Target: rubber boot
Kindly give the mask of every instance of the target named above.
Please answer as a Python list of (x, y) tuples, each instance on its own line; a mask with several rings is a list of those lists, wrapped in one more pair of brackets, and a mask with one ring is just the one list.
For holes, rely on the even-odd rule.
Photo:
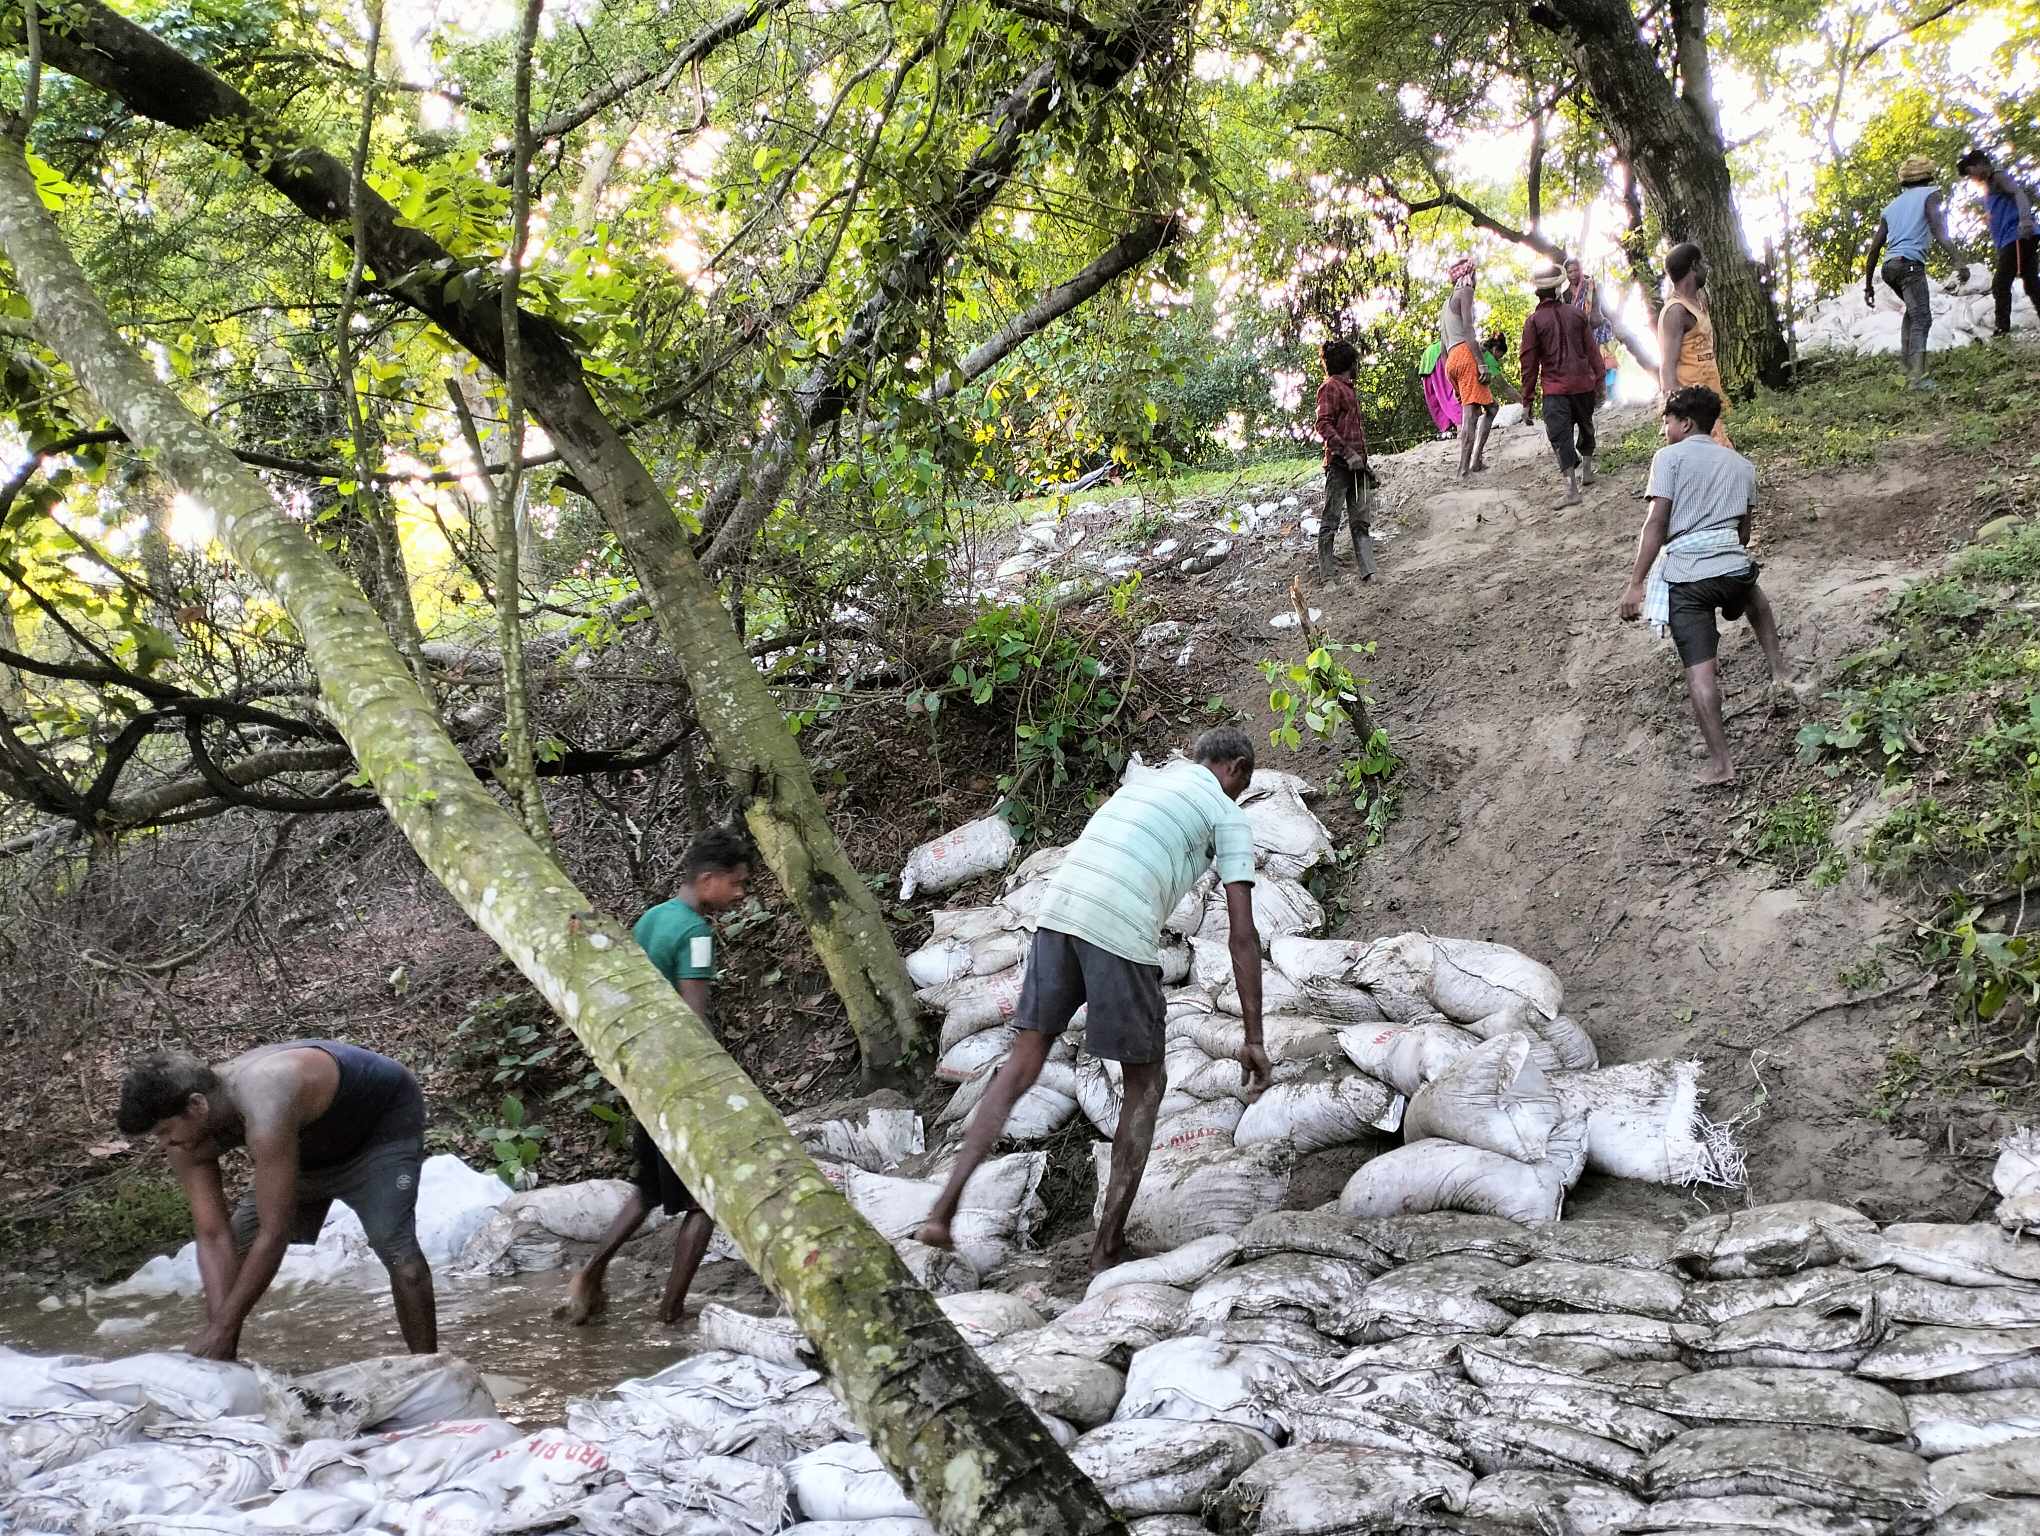
[(1337, 576), (1334, 553), (1338, 526), (1338, 516), (1334, 509), (1328, 506), (1319, 531), (1317, 545), (1317, 561), (1320, 580), (1327, 588), (1334, 583)]

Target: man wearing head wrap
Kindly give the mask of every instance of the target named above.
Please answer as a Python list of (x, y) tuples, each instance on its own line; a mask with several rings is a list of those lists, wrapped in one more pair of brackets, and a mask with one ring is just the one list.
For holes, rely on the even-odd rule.
[(1996, 256), (1993, 291), (1995, 317), (1994, 336), (2003, 337), (2011, 333), (2013, 288), (2015, 279), (2021, 284), (2036, 313), (2040, 315), (2040, 240), (2037, 236), (2033, 198), (2026, 188), (1993, 162), (1983, 150), (1972, 148), (1957, 162), (1957, 169), (1985, 194), (1989, 229)]
[(1533, 423), (1541, 377), (1543, 389), (1543, 421), (1567, 487), (1561, 508), (1581, 504), (1582, 469), (1587, 486), (1596, 481), (1592, 460), (1596, 445), (1593, 417), (1605, 364), (1586, 311), (1558, 300), (1567, 276), (1558, 266), (1547, 263), (1532, 275), (1538, 303), (1524, 323), (1520, 346), (1524, 424)]
[(1958, 280), (1966, 282), (1969, 268), (1948, 236), (1943, 200), (1935, 181), (1935, 166), (1927, 156), (1915, 155), (1903, 162), (1898, 175), (1901, 191), (1883, 210), (1865, 262), (1865, 305), (1875, 308), (1875, 283), (1882, 254), (1882, 280), (1905, 304), (1901, 335), (1904, 366), (1912, 389), (1934, 389), (1924, 370), (1927, 341), (1932, 321), (1930, 292), (1926, 275), (1926, 259), (1931, 245), (1939, 245), (1955, 263)]
[(1440, 339), (1447, 371), (1463, 411), (1460, 433), (1460, 481), (1464, 481), (1470, 473), (1485, 471), (1484, 450), (1498, 407), (1488, 383), (1489, 371), (1478, 348), (1475, 315), (1475, 262), (1470, 255), (1453, 262), (1447, 273), (1454, 287), (1440, 315)]

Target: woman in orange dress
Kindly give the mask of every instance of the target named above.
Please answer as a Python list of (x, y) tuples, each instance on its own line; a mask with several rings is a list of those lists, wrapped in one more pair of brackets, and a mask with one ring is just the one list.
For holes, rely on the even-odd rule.
[(1660, 410), (1665, 399), (1682, 388), (1698, 385), (1708, 387), (1722, 400), (1723, 417), (1717, 420), (1710, 436), (1724, 447), (1733, 447), (1724, 425), (1730, 407), (1717, 362), (1714, 331), (1703, 291), (1707, 268), (1699, 245), (1689, 242), (1672, 248), (1665, 265), (1673, 287), (1659, 317), (1660, 377)]

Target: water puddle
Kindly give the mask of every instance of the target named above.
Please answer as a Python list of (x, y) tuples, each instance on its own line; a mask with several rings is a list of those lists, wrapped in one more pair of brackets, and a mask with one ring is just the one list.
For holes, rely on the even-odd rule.
[[(651, 1260), (618, 1259), (609, 1272), (607, 1313), (590, 1327), (570, 1328), (550, 1315), (564, 1294), (571, 1268), (509, 1277), (435, 1275), (440, 1346), (483, 1371), (505, 1418), (534, 1427), (563, 1421), (566, 1400), (602, 1392), (623, 1379), (648, 1375), (703, 1347), (691, 1319), (700, 1302), (719, 1301), (758, 1313), (778, 1310), (762, 1286), (741, 1263), (705, 1264), (690, 1295), (689, 1320), (671, 1328), (656, 1319), (669, 1236), (660, 1234)], [(337, 1283), (266, 1295), (243, 1330), (241, 1360), (291, 1374), (404, 1351), (385, 1283), (372, 1269), (360, 1285)], [(185, 1346), (202, 1322), (203, 1304), (198, 1297), (140, 1298), (72, 1304), (46, 1311), (39, 1293), (0, 1292), (0, 1344), (32, 1354), (72, 1352), (109, 1358)]]

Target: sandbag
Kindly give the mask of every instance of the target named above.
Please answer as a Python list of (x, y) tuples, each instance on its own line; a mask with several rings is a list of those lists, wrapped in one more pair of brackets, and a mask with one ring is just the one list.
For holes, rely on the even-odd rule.
[(1555, 1259), (1538, 1259), (1497, 1275), (1482, 1291), (1490, 1299), (1520, 1310), (1563, 1307), (1586, 1312), (1624, 1313), (1663, 1319), (1677, 1316), (1684, 1291), (1678, 1279), (1667, 1274)]
[(1633, 1528), (1631, 1523), (1642, 1518), (1646, 1507), (1637, 1497), (1596, 1479), (1573, 1474), (1530, 1470), (1506, 1470), (1480, 1479), (1469, 1492), (1464, 1512), (1468, 1524), (1477, 1530), (1491, 1526), (1541, 1533), (1553, 1528), (1580, 1536), (1610, 1536)]
[(786, 1528), (781, 1536), (938, 1536), (937, 1528), (931, 1523), (918, 1517), (889, 1517), (876, 1520), (860, 1521), (821, 1520), (805, 1521)]
[(1727, 1134), (1699, 1114), (1699, 1064), (1658, 1059), (1586, 1072), (1555, 1074), (1550, 1081), (1568, 1117), (1584, 1117), (1587, 1126), (1586, 1161), (1595, 1172), (1647, 1182), (1686, 1185), (1701, 1183), (1734, 1188), (1742, 1182), (1740, 1156)]
[(1276, 1451), (1250, 1467), (1212, 1501), (1210, 1511), (1226, 1529), (1252, 1530), (1258, 1536), (1339, 1536), (1363, 1532), (1398, 1532), (1425, 1524), (1428, 1517), (1461, 1512), (1475, 1480), (1466, 1469), (1442, 1459), (1349, 1446), (1312, 1446)]
[(1012, 1020), (1024, 985), (1024, 967), (1018, 967), (986, 977), (969, 977), (916, 994), (931, 1010), (944, 1014), (937, 1049), (945, 1054), (961, 1041), (978, 1032)]
[(1062, 1312), (1037, 1335), (1041, 1348), (1048, 1352), (1076, 1355), (1086, 1359), (1123, 1363), (1132, 1354), (1182, 1332), (1191, 1293), (1180, 1288), (1150, 1282), (1118, 1286), (1091, 1296)]
[(1563, 1169), (1550, 1160), (1534, 1164), (1452, 1142), (1432, 1139), (1416, 1142), (1380, 1155), (1358, 1169), (1341, 1193), (1340, 1208), (1351, 1217), (1367, 1217), (1450, 1210), (1498, 1216), (1521, 1222), (1556, 1219), (1562, 1207), (1567, 1184)]
[(444, 1355), (369, 1358), (278, 1382), (271, 1389), (267, 1417), (295, 1438), (350, 1438), (367, 1432), (405, 1430), (447, 1421), (496, 1417), (496, 1405), (479, 1372), (460, 1358)]
[(1901, 1223), (1873, 1232), (1856, 1229), (1831, 1229), (1829, 1235), (1843, 1263), (1858, 1269), (1889, 1267), (1928, 1279), (1963, 1285), (1994, 1286), (2010, 1281), (2040, 1281), (2040, 1243), (1987, 1224)]
[[(1369, 968), (1366, 961), (1379, 947), (1363, 941), (1318, 940), (1295, 936), (1274, 939), (1269, 947), (1270, 958), (1291, 984), (1308, 1000), (1309, 1011), (1346, 1026), (1413, 1019), (1434, 1012), (1423, 992), (1422, 979), (1391, 975), (1381, 967)], [(1363, 974), (1372, 978), (1373, 986), (1362, 985)], [(1424, 971), (1428, 974), (1428, 951)]]
[(1288, 1253), (1321, 1255), (1364, 1267), (1371, 1276), (1391, 1266), (1392, 1261), (1359, 1230), (1360, 1224), (1331, 1206), (1305, 1211), (1272, 1211), (1254, 1218), (1239, 1234), (1239, 1254), (1242, 1261)]
[(1872, 1299), (1884, 1317), (1895, 1323), (1927, 1324), (1976, 1328), (2040, 1325), (2040, 1288), (2025, 1286), (1961, 1286), (1903, 1274), (1859, 1275), (1842, 1269), (1855, 1280), (1854, 1296)]
[(1381, 1251), (1387, 1263), (1408, 1263), (1460, 1254), (1499, 1260), (1504, 1263), (1520, 1263), (1535, 1252), (1536, 1240), (1532, 1228), (1507, 1218), (1465, 1212), (1439, 1211), (1374, 1218), (1353, 1218), (1355, 1233)]
[[(1038, 1189), (1047, 1164), (1046, 1153), (1013, 1153), (987, 1160), (970, 1177), (951, 1228), (955, 1250), (981, 1274), (996, 1268), (1027, 1242), (1039, 1217)], [(943, 1182), (940, 1176), (922, 1180), (872, 1174), (853, 1168), (845, 1170), (844, 1193), (860, 1214), (892, 1242), (908, 1238), (926, 1219)]]
[(125, 1404), (82, 1401), (59, 1406), (8, 1411), (0, 1420), (0, 1491), (13, 1483), (139, 1439), (149, 1410)]
[[(719, 1453), (743, 1446), (769, 1433), (792, 1447), (785, 1456), (832, 1442), (851, 1432), (846, 1413), (816, 1372), (785, 1367), (754, 1356), (711, 1350), (685, 1357), (649, 1377), (628, 1379), (596, 1397), (568, 1401), (565, 1429), (578, 1440), (600, 1448), (606, 1461), (623, 1471), (659, 1467), (713, 1449)], [(546, 1455), (557, 1461), (568, 1450), (556, 1445)]]
[(1454, 1255), (1403, 1265), (1368, 1282), (1354, 1303), (1354, 1314), (1347, 1335), (1364, 1343), (1403, 1338), (1412, 1335), (1498, 1334), (1514, 1321), (1513, 1315), (1486, 1298), (1484, 1291), (1507, 1269), (1501, 1262), (1470, 1255)]
[(1243, 1112), (1234, 1135), (1235, 1144), (1242, 1147), (1281, 1142), (1302, 1155), (1392, 1132), (1401, 1122), (1405, 1108), (1402, 1096), (1379, 1081), (1342, 1064), (1337, 1068), (1315, 1067), (1301, 1080), (1274, 1084)]
[(1661, 1388), (1653, 1402), (1657, 1411), (1697, 1425), (1786, 1424), (1815, 1429), (1844, 1431), (1875, 1440), (1902, 1441), (1911, 1433), (1906, 1403), (1885, 1388), (1838, 1371), (1788, 1368), (1719, 1368), (1696, 1372)]
[(1359, 1329), (1365, 1317), (1360, 1298), (1373, 1277), (1370, 1269), (1344, 1260), (1309, 1254), (1285, 1253), (1247, 1262), (1205, 1281), (1189, 1298), (1185, 1318), (1198, 1325), (1240, 1316), (1305, 1316), (1318, 1331), (1341, 1338)]
[[(1126, 1228), (1127, 1244), (1137, 1252), (1154, 1253), (1176, 1248), (1203, 1237), (1236, 1232), (1257, 1214), (1280, 1206), (1287, 1192), (1293, 1153), (1283, 1144), (1273, 1143), (1244, 1148), (1204, 1147), (1155, 1149), (1150, 1155), (1143, 1179), (1133, 1200)], [(1101, 1143), (1093, 1149), (1098, 1193), (1093, 1212), (1094, 1224), (1101, 1216), (1109, 1177), (1111, 1146)]]
[(314, 1439), (293, 1452), (277, 1482), (283, 1488), (345, 1492), (363, 1479), (389, 1497), (417, 1498), (458, 1481), (471, 1468), (500, 1449), (524, 1438), (524, 1430), (494, 1417), (435, 1423), (349, 1441)]
[[(1690, 1427), (1675, 1417), (1637, 1405), (1645, 1394), (1627, 1386), (1527, 1382), (1492, 1385), (1478, 1389), (1482, 1400), (1480, 1411), (1556, 1425), (1647, 1453), (1656, 1451)], [(1604, 1317), (1587, 1320), (1606, 1323)]]
[(1581, 1219), (1534, 1223), (1530, 1229), (1535, 1257), (1653, 1271), (1670, 1270), (1674, 1232), (1632, 1220)]
[(918, 1519), (922, 1515), (867, 1441), (829, 1444), (792, 1460), (783, 1469), (800, 1514), (810, 1520), (867, 1521), (905, 1518)]
[(1281, 1352), (1264, 1346), (1231, 1345), (1195, 1336), (1167, 1340), (1136, 1353), (1128, 1365), (1123, 1393), (1113, 1420), (1161, 1419), (1229, 1423), (1272, 1437), (1282, 1432), (1275, 1409), (1304, 1385), (1296, 1366)]
[(981, 1290), (940, 1297), (937, 1305), (975, 1349), (1011, 1334), (1041, 1328), (1046, 1323), (1039, 1312), (1023, 1298), (1002, 1292)]
[(1337, 1037), (1340, 1049), (1356, 1067), (1410, 1097), (1481, 1045), (1478, 1037), (1436, 1014), (1404, 1024), (1354, 1024), (1340, 1028)]
[(1320, 1333), (1306, 1322), (1286, 1317), (1236, 1317), (1217, 1322), (1192, 1326), (1198, 1336), (1224, 1344), (1265, 1346), (1277, 1352), (1306, 1372), (1336, 1358), (1347, 1348), (1344, 1343)]
[(1010, 1053), (1019, 1032), (1013, 1025), (991, 1027), (968, 1036), (944, 1052), (935, 1068), (935, 1076), (943, 1082), (961, 1083), (982, 1069), (1002, 1062)]
[(1150, 1257), (1128, 1261), (1095, 1274), (1086, 1292), (1087, 1300), (1119, 1287), (1137, 1284), (1158, 1284), (1192, 1291), (1208, 1276), (1229, 1265), (1241, 1250), (1238, 1234), (1229, 1231), (1216, 1233)]
[(814, 1368), (819, 1357), (797, 1322), (787, 1316), (760, 1316), (713, 1302), (702, 1305), (697, 1318), (697, 1328), (707, 1347), (753, 1356), (795, 1369)]
[(108, 1361), (61, 1365), (45, 1372), (49, 1383), (67, 1387), (92, 1400), (155, 1408), (164, 1419), (197, 1421), (253, 1415), (263, 1410), (263, 1394), (257, 1373), (247, 1365), (198, 1359), (182, 1353), (154, 1352)]
[(1517, 1002), (1479, 1019), (1462, 1022), (1459, 1026), (1480, 1040), (1487, 1041), (1510, 1035), (1521, 1035), (1532, 1040), (1532, 1058), (1546, 1074), (1592, 1070), (1599, 1065), (1598, 1050), (1582, 1026), (1564, 1013), (1548, 1019), (1528, 1003)]
[(1921, 1455), (1932, 1459), (1988, 1449), (2015, 1441), (2040, 1437), (2040, 1388), (2012, 1388), (1960, 1393), (1918, 1393), (1902, 1399), (1910, 1433)]
[(1461, 1058), (1411, 1097), (1402, 1127), (1407, 1142), (1436, 1138), (1478, 1148), (1531, 1164), (1545, 1157), (1551, 1135), (1564, 1116), (1559, 1101), (1543, 1075), (1529, 1060), (1529, 1041), (1522, 1036), (1506, 1036), (1483, 1044)]
[(1688, 1431), (1650, 1457), (1644, 1490), (1651, 1500), (1775, 1494), (1820, 1507), (1892, 1521), (1923, 1509), (1928, 1502), (1927, 1463), (1915, 1454), (1889, 1446), (1870, 1444), (1836, 1432), (1776, 1424), (1757, 1427), (1706, 1427)]
[(1890, 1383), (1899, 1392), (1922, 1390), (1949, 1392), (2040, 1386), (2040, 1327), (1977, 1329), (1922, 1326), (1897, 1331), (1862, 1358), (1856, 1369), (1865, 1378)]
[(1005, 868), (1018, 844), (1004, 817), (994, 814), (969, 822), (914, 848), (902, 867), (900, 900), (910, 900), (919, 892), (939, 893), (983, 875)]
[(1819, 1306), (1774, 1308), (1744, 1315), (1719, 1326), (1711, 1337), (1692, 1348), (1694, 1362), (1711, 1368), (1749, 1366), (1844, 1370), (1856, 1369), (1883, 1336), (1886, 1326), (1873, 1307), (1860, 1310), (1828, 1303)]
[(1643, 1536), (1887, 1536), (1888, 1524), (1772, 1495), (1740, 1495), (1699, 1498), (1674, 1498), (1655, 1501), (1625, 1530)]
[(1495, 1336), (1466, 1336), (1459, 1343), (1459, 1360), (1466, 1375), (1480, 1386), (1520, 1386), (1541, 1384), (1604, 1386), (1622, 1377), (1617, 1368), (1625, 1364), (1614, 1351), (1576, 1340), (1547, 1337)]
[(1010, 1389), (1039, 1414), (1053, 1416), (1086, 1430), (1110, 1419), (1124, 1390), (1123, 1374), (1100, 1360), (1047, 1352), (1047, 1329), (1012, 1334), (979, 1350), (980, 1355)]
[[(1251, 886), (1251, 905), (1257, 937), (1264, 952), (1274, 939), (1317, 933), (1325, 926), (1326, 916), (1322, 906), (1299, 881), (1263, 870)], [(1225, 953), (1230, 933), (1229, 911), (1223, 893), (1215, 893), (1204, 906), (1201, 924), (1193, 937), (1202, 945)]]
[(1580, 1339), (1594, 1344), (1625, 1360), (1674, 1361), (1682, 1359), (1684, 1352), (1708, 1337), (1708, 1331), (1701, 1325), (1668, 1321), (1661, 1318), (1592, 1311), (1570, 1312), (1554, 1310), (1525, 1313), (1505, 1331), (1508, 1336)]
[(1071, 1448), (1071, 1460), (1097, 1486), (1115, 1512), (1125, 1516), (1196, 1513), (1207, 1495), (1220, 1489), (1275, 1448), (1273, 1440), (1255, 1430), (1223, 1422), (1187, 1423), (1146, 1417), (1110, 1423), (1090, 1430)]
[(1770, 1204), (1708, 1217), (1691, 1222), (1673, 1243), (1673, 1257), (1689, 1272), (1709, 1280), (1748, 1279), (1788, 1274), (1811, 1268), (1835, 1265), (1839, 1257), (1831, 1234), (1841, 1231), (1874, 1231), (1875, 1223), (1852, 1209), (1826, 1201), (1806, 1200)]
[(1424, 1406), (1408, 1398), (1379, 1400), (1364, 1390), (1326, 1392), (1293, 1398), (1283, 1405), (1282, 1412), (1292, 1446), (1342, 1445), (1398, 1453), (1414, 1453), (1464, 1465), (1469, 1459), (1455, 1437), (1462, 1416), (1427, 1412)]
[(2040, 1499), (2040, 1439), (2026, 1438), (1944, 1458), (1934, 1463), (1929, 1473), (1934, 1504), (1945, 1507), (1977, 1499)]
[[(1314, 1061), (1338, 1055), (1340, 1039), (1328, 1021), (1310, 1016), (1287, 1016), (1270, 1014), (1263, 1020), (1263, 1046), (1272, 1064), (1299, 1060)], [(1245, 1041), (1242, 1026), (1238, 1018), (1220, 1012), (1189, 1016), (1178, 1026), (1172, 1025), (1171, 1033), (1195, 1042), (1210, 1058), (1234, 1057)]]
[(1157, 1120), (1152, 1147), (1180, 1150), (1231, 1146), (1249, 1106), (1238, 1098), (1228, 1096), (1194, 1104), (1172, 1115)]
[(235, 1504), (267, 1492), (281, 1472), (285, 1457), (282, 1436), (258, 1419), (234, 1416), (217, 1416), (197, 1422), (161, 1422), (146, 1428), (139, 1439), (104, 1449), (23, 1480), (7, 1510), (23, 1531), (74, 1531), (93, 1534), (138, 1518), (193, 1514), (214, 1506)]
[(926, 1150), (921, 1118), (909, 1104), (868, 1103), (848, 1113), (824, 1108), (788, 1116), (788, 1128), (811, 1154), (832, 1161), (849, 1163), (874, 1173), (890, 1172), (906, 1159)]
[(936, 935), (929, 942), (905, 956), (906, 971), (918, 990), (937, 987), (970, 976), (992, 976), (1022, 963), (1032, 936), (1022, 928), (1007, 926), (1013, 922), (1010, 912), (995, 907), (937, 914)]
[(2000, 1224), (2015, 1232), (2040, 1227), (2040, 1130), (2024, 1126), (2005, 1138), (2000, 1147), (2000, 1154), (1993, 1170), (1993, 1185), (2000, 1197), (1997, 1215)]
[(980, 1275), (970, 1261), (952, 1249), (934, 1248), (910, 1238), (892, 1239), (893, 1247), (921, 1287), (939, 1297), (974, 1291), (980, 1287)]
[(1433, 1006), (1449, 1019), (1469, 1024), (1521, 1003), (1546, 1020), (1559, 1017), (1564, 996), (1558, 977), (1549, 968), (1504, 945), (1468, 939), (1435, 937), (1430, 938), (1431, 965), (1428, 994)]
[(1294, 880), (1316, 865), (1333, 856), (1334, 846), (1327, 830), (1296, 793), (1279, 791), (1243, 796), (1239, 805), (1252, 830), (1257, 864), (1270, 876)]
[(1641, 1489), (1648, 1459), (1640, 1452), (1609, 1439), (1556, 1424), (1509, 1415), (1491, 1414), (1475, 1416), (1460, 1426), (1460, 1440), (1483, 1477), (1510, 1470), (1540, 1471), (1595, 1478), (1633, 1492)]
[(1686, 1285), (1681, 1314), (1693, 1320), (1718, 1324), (1752, 1313), (1778, 1307), (1817, 1305), (1835, 1298), (1854, 1299), (1865, 1295), (1865, 1277), (1852, 1270), (1838, 1267), (1804, 1269), (1798, 1273), (1745, 1281), (1697, 1282)]

